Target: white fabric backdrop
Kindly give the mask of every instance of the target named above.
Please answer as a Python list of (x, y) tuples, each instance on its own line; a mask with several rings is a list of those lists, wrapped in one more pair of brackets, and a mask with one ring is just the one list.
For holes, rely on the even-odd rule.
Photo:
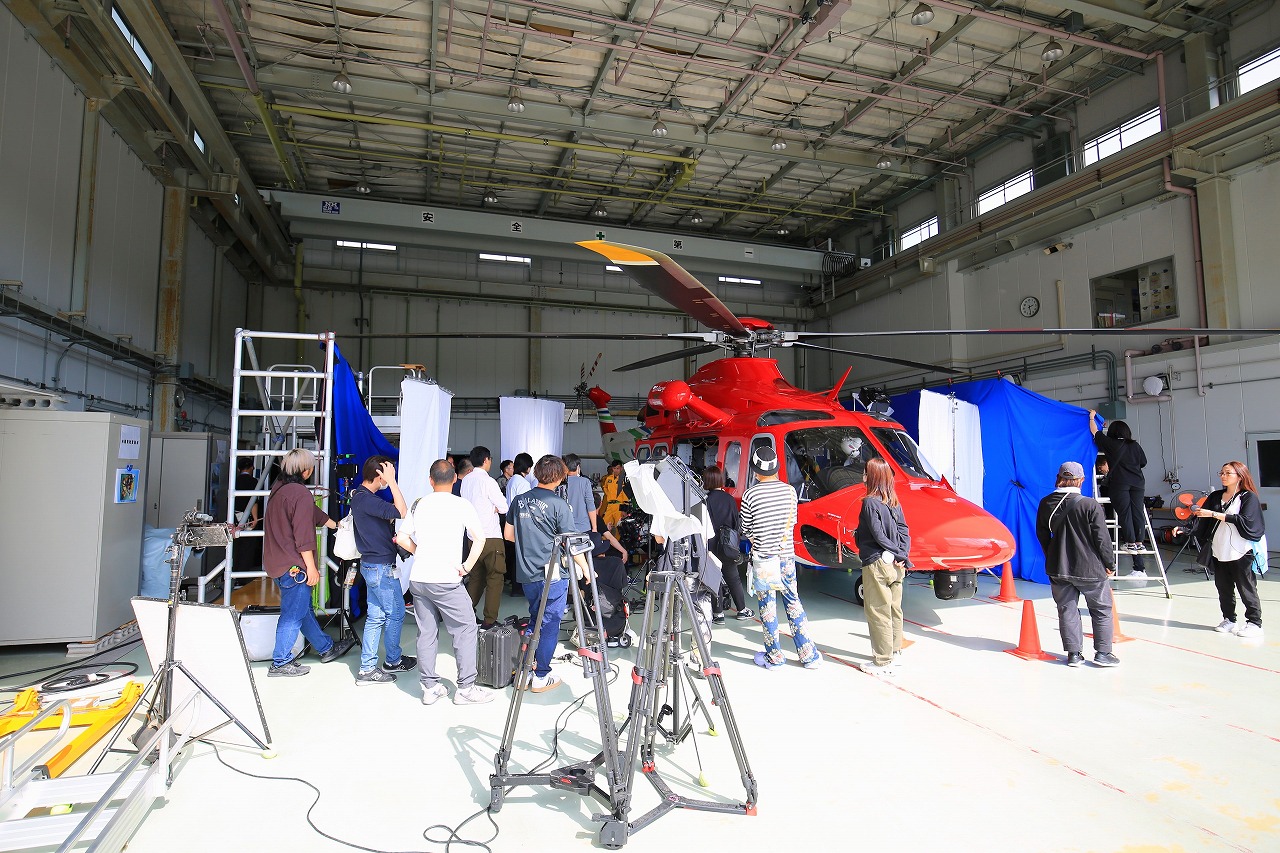
[(552, 454), (558, 456), (562, 454), (565, 404), (555, 401), (525, 397), (500, 397), (501, 458), (511, 459), (521, 452), (528, 452), (535, 462), (543, 455)]
[[(415, 499), (431, 492), (429, 471), (432, 462), (445, 457), (447, 450), (452, 394), (435, 384), (413, 379), (405, 379), (401, 386), (401, 422), (399, 463), (397, 478), (407, 502), (411, 505)], [(402, 588), (408, 590), (411, 561), (400, 561), (400, 580)]]
[(920, 447), (925, 456), (956, 490), (959, 495), (981, 507), (983, 502), (983, 481), (984, 471), (979, 410), (973, 404), (934, 392), (922, 391), (920, 395), (919, 425)]

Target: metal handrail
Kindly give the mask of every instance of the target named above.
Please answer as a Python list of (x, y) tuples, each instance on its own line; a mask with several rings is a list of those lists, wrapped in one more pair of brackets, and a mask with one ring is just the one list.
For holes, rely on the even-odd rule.
[[(69, 729), (72, 721), (72, 708), (70, 699), (62, 699), (41, 710), (37, 715), (17, 730), (0, 739), (0, 793), (12, 790), (14, 777), (21, 777), (39, 764), (43, 756), (52, 750)], [(40, 747), (23, 763), (15, 767), (16, 744), (20, 737), (31, 731), (43, 721), (61, 710), (64, 715), (56, 735)]]

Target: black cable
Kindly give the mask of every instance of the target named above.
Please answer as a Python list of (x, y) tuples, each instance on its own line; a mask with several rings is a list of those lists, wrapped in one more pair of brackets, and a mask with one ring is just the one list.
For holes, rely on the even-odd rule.
[[(56, 670), (73, 670), (81, 667), (83, 663), (109, 653), (118, 651), (141, 641), (141, 637), (137, 637), (119, 644), (84, 657), (80, 658), (81, 664), (68, 665), (64, 663), (60, 663), (24, 671), (0, 674), (0, 680), (4, 680)], [(0, 691), (8, 691), (8, 688), (0, 688)]]
[[(422, 836), (430, 844), (443, 844), (446, 852), (454, 845), (474, 847), (493, 853), (489, 846), (498, 836), (500, 829), (492, 817), (490, 807), (486, 806), (463, 820), (453, 828), (443, 824), (436, 824), (423, 829)], [(320, 829), (312, 819), (312, 815), (322, 796), (320, 789), (305, 779), (291, 776), (276, 776), (256, 774), (231, 765), (222, 756), (216, 743), (209, 742), (218, 761), (227, 768), (243, 776), (266, 781), (292, 781), (302, 784), (314, 793), (315, 797), (305, 816), (307, 823), (317, 834), (335, 843), (368, 853), (430, 853), (430, 851), (389, 851), (368, 847), (333, 836)], [(462, 828), (480, 815), (486, 815), (494, 829), (493, 836), (483, 841), (464, 839), (459, 834)], [(429, 837), (427, 833), (437, 829), (443, 829), (449, 834), (444, 840)]]

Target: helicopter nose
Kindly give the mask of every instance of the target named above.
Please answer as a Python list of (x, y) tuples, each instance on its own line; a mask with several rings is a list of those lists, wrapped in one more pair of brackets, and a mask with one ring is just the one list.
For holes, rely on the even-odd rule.
[(924, 518), (912, 526), (913, 539), (919, 541), (913, 541), (912, 553), (926, 555), (936, 568), (986, 568), (1008, 561), (1015, 552), (1014, 537), (1003, 523), (974, 504), (944, 488), (921, 490)]

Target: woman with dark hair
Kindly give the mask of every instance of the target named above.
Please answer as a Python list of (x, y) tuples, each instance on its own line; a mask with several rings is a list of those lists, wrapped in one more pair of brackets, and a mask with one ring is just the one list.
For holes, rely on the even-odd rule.
[(1095, 446), (1106, 456), (1110, 471), (1108, 496), (1113, 506), (1119, 527), (1120, 547), (1130, 551), (1143, 551), (1146, 525), (1144, 507), (1145, 477), (1141, 471), (1148, 462), (1143, 449), (1132, 437), (1131, 431), (1125, 421), (1110, 421), (1105, 434), (1099, 430), (1095, 409), (1088, 412), (1088, 422)]
[[(1198, 541), (1211, 543), (1212, 557), (1211, 562), (1223, 620), (1214, 630), (1222, 633), (1230, 633), (1243, 638), (1263, 638), (1261, 603), (1257, 588), (1255, 561), (1253, 546), (1265, 533), (1265, 526), (1256, 486), (1246, 466), (1237, 460), (1223, 464), (1219, 474), (1223, 488), (1211, 493), (1200, 507), (1191, 506), (1191, 511), (1199, 517), (1195, 531)], [(1238, 621), (1236, 615), (1236, 590), (1245, 608), (1245, 621)], [(1180, 533), (1182, 528), (1175, 528), (1175, 534)]]
[(533, 467), (533, 460), (530, 454), (522, 452), (517, 454), (513, 462), (513, 473), (506, 486), (505, 497), (509, 505), (518, 496), (534, 488), (529, 482), (529, 473)]
[[(744, 589), (739, 567), (743, 561), (741, 550), (731, 554), (725, 551), (722, 531), (732, 531), (736, 539), (741, 533), (741, 523), (739, 509), (734, 498), (724, 491), (725, 480), (723, 471), (717, 466), (709, 466), (702, 471), (702, 480), (707, 492), (706, 505), (713, 529), (712, 551), (721, 562), (724, 580), (728, 587), (737, 620), (746, 620), (755, 616), (754, 611), (746, 606)], [(725, 624), (725, 618), (720, 606), (720, 596), (716, 594), (713, 620), (714, 624)]]
[(892, 675), (901, 654), (903, 629), (902, 590), (906, 570), (912, 566), (909, 560), (910, 534), (895, 490), (892, 468), (882, 458), (868, 459), (864, 476), (867, 492), (863, 500), (855, 537), (862, 566), (864, 606), (873, 653), (873, 661), (859, 665), (864, 672), (880, 675)]

